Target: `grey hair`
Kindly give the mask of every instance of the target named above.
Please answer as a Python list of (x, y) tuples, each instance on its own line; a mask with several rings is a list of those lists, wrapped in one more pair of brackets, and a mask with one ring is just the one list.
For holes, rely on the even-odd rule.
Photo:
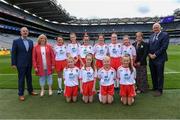
[(130, 36), (129, 35), (125, 35), (124, 34), (123, 39), (127, 38), (130, 39)]

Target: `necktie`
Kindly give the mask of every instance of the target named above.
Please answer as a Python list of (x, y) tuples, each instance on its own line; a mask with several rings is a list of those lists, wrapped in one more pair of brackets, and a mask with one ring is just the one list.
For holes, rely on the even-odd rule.
[(155, 34), (153, 38), (153, 43), (157, 38), (158, 34)]

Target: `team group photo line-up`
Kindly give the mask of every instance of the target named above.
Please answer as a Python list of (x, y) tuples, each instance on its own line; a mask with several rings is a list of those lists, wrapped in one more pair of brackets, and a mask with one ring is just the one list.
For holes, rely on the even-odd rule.
[[(136, 94), (145, 93), (150, 89), (147, 80), (147, 65), (149, 64), (150, 71), (152, 82), (152, 86), (153, 96), (156, 97), (163, 95), (164, 73), (164, 69), (165, 63), (168, 59), (166, 50), (167, 50), (169, 43), (169, 35), (165, 32), (161, 31), (162, 29), (160, 23), (154, 23), (152, 27), (153, 32), (146, 43), (143, 39), (143, 33), (140, 31), (135, 34), (136, 38), (132, 44), (130, 41), (130, 37), (125, 34), (120, 42), (116, 33), (112, 33), (110, 37), (112, 43), (106, 44), (105, 39), (103, 34), (99, 34), (97, 37), (97, 42), (94, 46), (90, 44), (90, 36), (85, 32), (82, 39), (84, 43), (80, 44), (76, 39), (76, 33), (70, 33), (68, 42), (65, 42), (61, 35), (57, 36), (55, 45), (49, 44), (48, 39), (45, 34), (39, 35), (35, 44), (28, 38), (29, 32), (28, 27), (22, 27), (20, 30), (20, 37), (13, 41), (11, 52), (11, 62), (12, 68), (17, 70), (18, 78), (18, 97), (20, 101), (25, 101), (24, 90), (26, 81), (28, 94), (32, 96), (37, 96), (38, 94), (34, 91), (32, 83), (32, 69), (34, 69), (36, 75), (39, 76), (39, 84), (41, 89), (39, 94), (41, 98), (45, 95), (45, 86), (47, 82), (49, 96), (53, 95), (52, 85), (54, 81), (52, 76), (54, 72), (58, 74), (57, 83), (58, 83), (57, 94), (63, 94), (65, 98), (66, 102), (76, 102), (79, 94), (81, 94), (83, 103), (92, 103), (94, 99), (94, 95), (97, 94), (101, 104), (113, 104), (115, 92), (119, 94), (119, 101), (123, 104), (132, 105), (135, 101)], [(146, 58), (149, 58), (149, 62), (147, 62)], [(97, 90), (97, 84), (99, 85)]]

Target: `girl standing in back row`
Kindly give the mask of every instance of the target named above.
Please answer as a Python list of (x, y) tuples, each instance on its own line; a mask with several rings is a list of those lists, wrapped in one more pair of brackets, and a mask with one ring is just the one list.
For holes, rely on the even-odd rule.
[(75, 67), (76, 65), (79, 69), (80, 67), (79, 52), (79, 48), (80, 44), (78, 44), (78, 42), (76, 40), (76, 34), (74, 33), (70, 33), (70, 38), (71, 44), (70, 42), (67, 46), (67, 51), (68, 55), (71, 55), (74, 59), (75, 63)]
[(64, 41), (62, 37), (63, 36), (58, 36), (56, 41), (57, 41), (56, 45), (54, 47), (55, 61), (55, 65), (56, 71), (58, 75), (58, 88), (57, 93), (60, 94), (63, 92), (62, 85), (62, 76), (63, 70), (66, 66), (67, 64), (66, 58), (67, 60), (67, 55), (66, 44), (65, 46)]
[(97, 69), (99, 69), (103, 67), (103, 61), (104, 57), (108, 54), (108, 47), (104, 42), (104, 37), (101, 33), (98, 37), (98, 43), (94, 45), (94, 52), (96, 61), (96, 65)]
[(79, 48), (79, 58), (81, 63), (81, 67), (85, 65), (86, 59), (85, 61), (86, 55), (90, 53), (94, 55), (94, 50), (93, 46), (89, 44), (89, 37), (87, 33), (85, 35), (84, 33), (83, 42), (83, 46), (82, 44)]

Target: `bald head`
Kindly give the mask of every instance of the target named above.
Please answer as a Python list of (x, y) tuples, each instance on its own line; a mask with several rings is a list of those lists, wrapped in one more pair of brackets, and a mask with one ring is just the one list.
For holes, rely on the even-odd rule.
[(20, 30), (21, 37), (25, 38), (29, 35), (29, 31), (28, 31), (27, 27), (22, 27)]
[(154, 25), (153, 23), (153, 29), (152, 27), (153, 31), (153, 32), (158, 33), (161, 31), (161, 25), (159, 23), (155, 23)]

